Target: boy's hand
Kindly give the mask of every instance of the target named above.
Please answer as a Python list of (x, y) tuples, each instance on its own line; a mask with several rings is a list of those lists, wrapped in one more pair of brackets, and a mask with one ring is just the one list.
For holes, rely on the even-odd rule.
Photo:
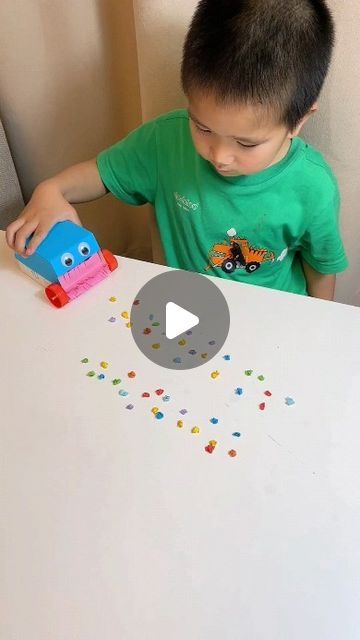
[[(36, 188), (29, 202), (17, 220), (10, 224), (6, 231), (6, 239), (9, 247), (25, 257), (32, 255), (38, 246), (46, 236), (52, 227), (58, 222), (66, 220), (70, 220), (77, 224), (82, 225), (77, 213), (73, 206), (65, 199), (58, 187), (50, 180), (42, 183)], [(33, 232), (34, 234), (27, 248), (25, 248), (26, 240)]]

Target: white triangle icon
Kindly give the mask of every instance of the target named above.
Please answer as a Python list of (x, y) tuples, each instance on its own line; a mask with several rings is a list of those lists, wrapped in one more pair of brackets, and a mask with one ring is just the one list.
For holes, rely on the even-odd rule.
[(183, 308), (172, 302), (166, 303), (166, 336), (168, 339), (172, 339), (189, 330), (199, 324), (199, 318), (195, 315)]

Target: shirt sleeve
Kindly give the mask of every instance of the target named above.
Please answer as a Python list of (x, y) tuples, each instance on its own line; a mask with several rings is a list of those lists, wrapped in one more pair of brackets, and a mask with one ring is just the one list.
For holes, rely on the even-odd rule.
[(131, 205), (141, 205), (148, 202), (154, 205), (157, 181), (157, 160), (156, 123), (152, 121), (143, 125), (132, 132), (125, 138), (99, 154), (96, 160), (100, 176), (106, 188), (116, 197)]
[(322, 274), (335, 274), (344, 271), (348, 266), (348, 261), (340, 234), (339, 225), (339, 212), (340, 200), (338, 188), (335, 182), (333, 187), (331, 196), (325, 206), (318, 210), (310, 212), (310, 218), (308, 226), (301, 240), (300, 252), (303, 259), (315, 270)]

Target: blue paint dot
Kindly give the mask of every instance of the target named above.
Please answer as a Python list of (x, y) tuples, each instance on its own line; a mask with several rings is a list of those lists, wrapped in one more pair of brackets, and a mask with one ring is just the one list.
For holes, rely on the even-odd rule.
[(123, 397), (125, 397), (129, 395), (129, 394), (126, 390), (122, 389), (120, 390), (119, 390), (118, 394)]
[(192, 349), (187, 352), (191, 355), (196, 355), (197, 351), (196, 353), (196, 350)]
[(149, 315), (149, 320), (152, 321), (154, 320), (154, 315), (152, 314)]
[(111, 317), (107, 320), (111, 323), (112, 323), (116, 322), (116, 318), (115, 317)]
[(158, 412), (155, 414), (155, 418), (158, 420), (160, 420), (164, 418), (164, 414), (162, 412)]
[(210, 422), (213, 424), (218, 424), (219, 420), (216, 418), (214, 417), (210, 419)]
[(103, 374), (99, 374), (98, 377), (99, 380), (103, 380), (105, 379), (105, 375)]
[(295, 404), (295, 401), (290, 397), (286, 397), (285, 399), (285, 403), (287, 406), (291, 406)]
[(163, 401), (164, 402), (168, 402), (170, 401), (170, 397), (169, 395), (165, 395), (165, 397), (164, 395), (162, 399)]
[(227, 354), (223, 356), (223, 359), (227, 361), (230, 361), (231, 360), (231, 356)]
[(241, 435), (241, 433), (239, 432), (235, 432), (232, 434), (234, 437), (238, 437), (238, 439)]
[(181, 357), (175, 357), (173, 360), (174, 363), (179, 364), (183, 361), (182, 360)]
[(239, 387), (235, 389), (235, 394), (239, 396), (241, 396), (243, 393), (243, 389)]

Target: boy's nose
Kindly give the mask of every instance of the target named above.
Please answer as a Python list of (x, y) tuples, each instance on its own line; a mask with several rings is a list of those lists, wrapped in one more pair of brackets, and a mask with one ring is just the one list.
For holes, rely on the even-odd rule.
[(229, 166), (233, 163), (234, 159), (233, 155), (226, 146), (222, 145), (212, 145), (210, 148), (210, 159), (217, 167), (221, 168), (225, 168)]

